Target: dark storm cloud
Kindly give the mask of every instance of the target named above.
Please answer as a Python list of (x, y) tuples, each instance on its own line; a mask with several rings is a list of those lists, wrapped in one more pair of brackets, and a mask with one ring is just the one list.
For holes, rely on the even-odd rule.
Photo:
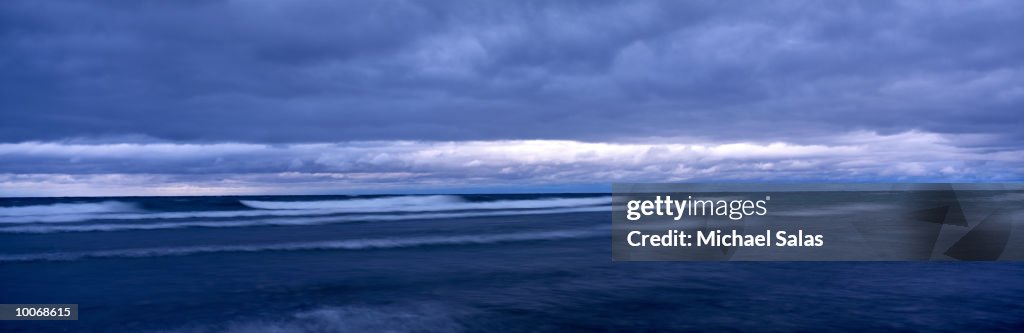
[(1002, 136), (1006, 143), (1019, 142), (1024, 102), (1024, 5), (1020, 2), (665, 2), (381, 1), (359, 2), (303, 1), (3, 1), (0, 6), (0, 142), (138, 136), (177, 141), (292, 142), (331, 142), (353, 140), (464, 140), (525, 139), (624, 140), (648, 136), (697, 137), (719, 141), (776, 139), (802, 143), (856, 130), (896, 133), (912, 130), (954, 134), (972, 133)]
[(339, 193), (356, 189), (405, 191), (444, 188), (538, 188), (550, 185), (586, 186), (616, 181), (808, 180), (813, 181), (1020, 181), (1024, 149), (1024, 45), (1024, 3), (1011, 1), (846, 2), (578, 1), (9, 1), (0, 4), (0, 196), (279, 193)]

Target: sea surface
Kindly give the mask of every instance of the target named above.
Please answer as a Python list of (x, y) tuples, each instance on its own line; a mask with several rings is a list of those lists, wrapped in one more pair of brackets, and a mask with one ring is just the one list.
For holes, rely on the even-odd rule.
[(610, 196), (606, 194), (548, 194), (536, 195), (303, 196), (72, 198), (0, 198), (0, 303), (79, 303), (78, 321), (0, 321), (0, 332), (546, 332), (585, 331), (1024, 331), (1024, 264), (1015, 262), (612, 262)]

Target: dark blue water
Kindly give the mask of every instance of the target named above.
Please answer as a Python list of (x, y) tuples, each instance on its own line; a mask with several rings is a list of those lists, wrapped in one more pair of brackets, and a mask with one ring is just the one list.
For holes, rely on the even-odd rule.
[(674, 331), (867, 331), (1018, 331), (1024, 329), (1024, 263), (690, 263), (684, 262), (612, 263), (607, 195), (497, 195), (493, 196), (333, 197), (241, 197), (58, 199), (2, 199), (0, 207), (0, 303), (78, 303), (80, 321), (0, 322), (2, 332), (403, 332)]

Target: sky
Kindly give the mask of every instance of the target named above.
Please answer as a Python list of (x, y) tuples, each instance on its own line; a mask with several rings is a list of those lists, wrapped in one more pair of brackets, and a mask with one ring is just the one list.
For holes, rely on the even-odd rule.
[(1024, 1), (776, 1), (770, 2), (662, 1), (34, 1), (6, 0), (0, 6), (0, 196), (54, 196), (403, 193), (514, 191), (604, 191), (611, 182), (836, 181), (1017, 182), (1024, 176)]

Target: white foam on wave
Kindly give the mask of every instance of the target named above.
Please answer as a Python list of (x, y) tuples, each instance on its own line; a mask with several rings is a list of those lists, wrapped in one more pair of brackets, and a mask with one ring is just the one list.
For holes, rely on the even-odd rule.
[(25, 225), (0, 228), (0, 233), (36, 233), (91, 232), (174, 229), (196, 227), (219, 228), (262, 226), (291, 226), (314, 225), (355, 222), (389, 221), (423, 219), (437, 219), (475, 217), (502, 216), (535, 215), (586, 212), (607, 211), (608, 207), (580, 207), (578, 208), (563, 208), (522, 211), (487, 211), (452, 213), (430, 213), (391, 215), (370, 215), (288, 218), (276, 218), (252, 220), (206, 221), (191, 221), (148, 223), (120, 223), (77, 225)]
[(414, 208), (423, 208), (440, 205), (449, 205), (464, 202), (461, 197), (448, 195), (428, 195), (424, 196), (405, 196), (336, 200), (277, 201), (243, 200), (239, 201), (250, 208), (274, 210), (348, 210), (364, 212), (389, 208), (398, 209), (403, 207)]
[[(249, 210), (165, 212), (127, 213), (86, 214), (70, 211), (48, 215), (22, 216), (0, 216), (0, 224), (51, 223), (71, 223), (95, 220), (134, 220), (159, 219), (216, 218), (269, 217), (329, 215), (348, 213), (424, 212), (456, 210), (536, 209), (591, 206), (611, 204), (611, 197), (571, 198), (555, 198), (493, 201), (487, 202), (467, 202), (456, 196), (404, 196), (365, 199), (303, 201), (263, 201), (239, 200), (245, 205), (255, 209)], [(130, 204), (120, 203), (133, 208)]]
[(139, 258), (173, 256), (181, 256), (211, 253), (234, 252), (297, 251), (320, 250), (352, 250), (385, 249), (428, 246), (485, 244), (530, 241), (547, 241), (586, 238), (609, 235), (607, 229), (603, 227), (595, 228), (534, 232), (476, 235), (432, 236), (418, 237), (365, 239), (290, 243), (247, 245), (224, 245), (148, 248), (108, 250), (84, 252), (42, 253), (7, 255), (0, 255), (0, 262), (53, 261), (72, 261), (89, 258)]
[(99, 214), (138, 211), (137, 207), (134, 204), (117, 201), (103, 201), (105, 202), (87, 203), (59, 203), (43, 205), (12, 206), (6, 207), (0, 207), (0, 217), (8, 218), (30, 217), (62, 215)]
[(457, 196), (440, 195), (430, 196), (408, 196), (362, 199), (337, 200), (293, 201), (272, 201), (240, 200), (241, 203), (252, 208), (271, 210), (327, 210), (349, 212), (400, 212), (466, 210), (504, 209), (527, 209), (571, 207), (606, 204), (610, 203), (610, 197), (574, 198), (552, 198), (469, 202)]
[(173, 212), (128, 213), (96, 214), (76, 214), (33, 216), (0, 217), (0, 223), (13, 224), (36, 223), (66, 223), (83, 222), (93, 220), (132, 220), (165, 219), (208, 218), (229, 218), (291, 216), (304, 216), (336, 214), (340, 213), (335, 211), (284, 210), (276, 211), (253, 210), (233, 210), (229, 211), (195, 211)]

